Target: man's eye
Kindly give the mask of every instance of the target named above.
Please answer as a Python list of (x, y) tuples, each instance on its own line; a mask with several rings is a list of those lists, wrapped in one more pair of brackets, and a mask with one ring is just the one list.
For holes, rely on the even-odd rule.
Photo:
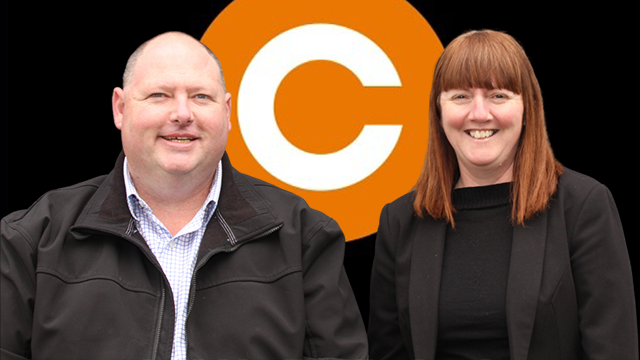
[(202, 94), (198, 94), (197, 96), (196, 94), (196, 98), (201, 99), (206, 99), (210, 98), (206, 95)]
[(164, 94), (160, 93), (155, 93), (150, 96), (152, 97), (159, 98), (164, 97)]

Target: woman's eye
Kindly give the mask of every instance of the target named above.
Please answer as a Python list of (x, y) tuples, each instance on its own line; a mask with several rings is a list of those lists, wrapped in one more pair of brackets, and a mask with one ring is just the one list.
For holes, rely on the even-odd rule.
[(497, 101), (505, 101), (510, 99), (510, 97), (508, 94), (502, 93), (498, 93), (494, 94), (490, 97)]

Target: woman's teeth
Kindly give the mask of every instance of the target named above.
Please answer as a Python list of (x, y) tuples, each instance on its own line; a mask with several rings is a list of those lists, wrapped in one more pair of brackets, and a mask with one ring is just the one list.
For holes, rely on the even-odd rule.
[(467, 131), (468, 134), (475, 139), (484, 139), (492, 136), (496, 131), (496, 130), (477, 130), (473, 131)]

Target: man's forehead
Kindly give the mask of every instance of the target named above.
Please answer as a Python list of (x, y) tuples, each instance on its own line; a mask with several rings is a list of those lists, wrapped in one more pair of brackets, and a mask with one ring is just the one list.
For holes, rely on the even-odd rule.
[(212, 59), (204, 48), (203, 45), (196, 40), (185, 35), (164, 35), (151, 41), (141, 55), (139, 61), (143, 61), (155, 65), (176, 65), (180, 63), (200, 63), (199, 65), (208, 64)]
[(184, 38), (164, 39), (150, 43), (138, 60), (135, 67), (134, 77), (145, 77), (149, 75), (156, 76), (200, 76), (215, 81), (219, 81), (219, 70), (216, 62), (199, 43), (192, 39)]

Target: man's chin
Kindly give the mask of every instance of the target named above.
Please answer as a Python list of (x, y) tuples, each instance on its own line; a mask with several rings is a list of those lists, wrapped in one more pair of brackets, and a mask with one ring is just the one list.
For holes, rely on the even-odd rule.
[(206, 176), (210, 176), (209, 172), (210, 173), (215, 172), (216, 164), (210, 164), (191, 161), (181, 161), (172, 161), (166, 162), (161, 166), (163, 171), (167, 174), (176, 178), (183, 178), (186, 180), (195, 176), (196, 177), (200, 175)]

